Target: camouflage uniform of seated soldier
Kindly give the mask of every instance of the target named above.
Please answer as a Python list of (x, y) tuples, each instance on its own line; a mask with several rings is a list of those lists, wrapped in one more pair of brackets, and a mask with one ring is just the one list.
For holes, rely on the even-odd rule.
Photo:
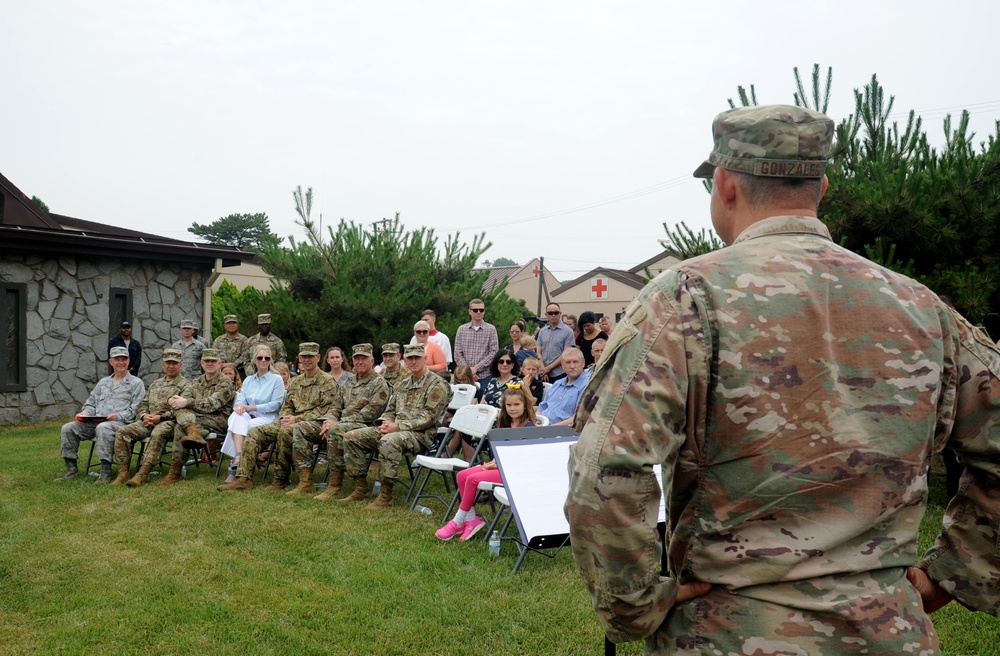
[(398, 389), (401, 384), (410, 378), (410, 372), (400, 363), (401, 355), (401, 349), (399, 343), (387, 343), (382, 346), (383, 369), (381, 375), (390, 387), (390, 391), (394, 394)]
[[(374, 361), (371, 344), (356, 344), (352, 350), (353, 369), (355, 376), (347, 381), (341, 389), (343, 398), (343, 409), (334, 408), (322, 418), (322, 430), (320, 435), (326, 437), (330, 476), (327, 489), (314, 498), (321, 501), (340, 496), (345, 466), (343, 451), (343, 438), (347, 432), (372, 425), (384, 411), (389, 400), (390, 394), (388, 385), (382, 377), (373, 370)], [(300, 489), (308, 491), (302, 482), (309, 480), (313, 460), (312, 441), (295, 432), (293, 447), (293, 457), (300, 476), (299, 487), (287, 494), (301, 493)]]
[(335, 407), (341, 407), (341, 399), (338, 385), (332, 377), (318, 368), (319, 346), (316, 342), (300, 343), (298, 361), (301, 374), (291, 380), (277, 421), (251, 429), (246, 439), (234, 482), (217, 487), (218, 491), (235, 491), (253, 488), (251, 480), (257, 465), (257, 457), (262, 450), (276, 443), (275, 480), (266, 489), (273, 491), (281, 490), (289, 485), (294, 431), (297, 427), (302, 435), (314, 434), (318, 437), (322, 428), (319, 419)]
[[(177, 349), (164, 349), (162, 359), (162, 367), (165, 375), (151, 384), (137, 411), (138, 420), (116, 431), (114, 454), (118, 467), (118, 476), (110, 485), (119, 485), (124, 483), (130, 487), (136, 487), (145, 483), (153, 466), (159, 463), (164, 444), (172, 438), (175, 425), (175, 414), (168, 401), (173, 395), (191, 399), (191, 383), (179, 373), (182, 366), (182, 352)], [(149, 438), (142, 463), (134, 477), (128, 479), (128, 468), (134, 443)]]
[(210, 433), (225, 434), (228, 429), (228, 418), (232, 411), (235, 389), (231, 381), (220, 373), (222, 363), (220, 353), (217, 349), (205, 348), (201, 356), (201, 366), (205, 373), (191, 382), (191, 399), (177, 395), (170, 398), (168, 402), (175, 413), (174, 443), (169, 474), (160, 482), (160, 486), (180, 482), (183, 465), (187, 458), (188, 449), (206, 445), (204, 437)]
[(365, 500), (371, 494), (367, 481), (367, 455), (377, 449), (380, 463), (381, 490), (379, 496), (366, 509), (388, 508), (393, 505), (393, 488), (397, 480), (398, 469), (404, 455), (417, 454), (429, 448), (451, 396), (450, 386), (439, 376), (426, 368), (423, 344), (405, 345), (404, 354), (407, 368), (411, 374), (395, 394), (390, 405), (379, 419), (377, 427), (368, 427), (349, 431), (344, 437), (346, 470), (355, 478), (355, 490), (341, 502)]

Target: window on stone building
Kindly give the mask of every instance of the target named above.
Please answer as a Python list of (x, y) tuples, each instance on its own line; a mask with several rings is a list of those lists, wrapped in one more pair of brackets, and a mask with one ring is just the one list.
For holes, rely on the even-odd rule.
[(2, 297), (0, 304), (0, 328), (3, 338), (3, 347), (0, 351), (0, 391), (11, 392), (26, 391), (26, 285), (15, 283), (0, 283), (0, 293)]
[(114, 337), (118, 335), (121, 322), (126, 321), (132, 322), (132, 290), (123, 288), (110, 288), (109, 329), (108, 333), (110, 337)]

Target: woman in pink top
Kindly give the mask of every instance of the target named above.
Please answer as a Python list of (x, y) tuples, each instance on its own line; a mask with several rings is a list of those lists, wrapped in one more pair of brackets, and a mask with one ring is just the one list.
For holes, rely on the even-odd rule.
[(427, 368), (436, 373), (439, 373), (447, 369), (448, 363), (444, 353), (441, 347), (433, 342), (429, 341), (429, 335), (430, 327), (428, 323), (421, 320), (414, 325), (414, 335), (418, 343), (424, 345), (425, 351), (425, 360)]

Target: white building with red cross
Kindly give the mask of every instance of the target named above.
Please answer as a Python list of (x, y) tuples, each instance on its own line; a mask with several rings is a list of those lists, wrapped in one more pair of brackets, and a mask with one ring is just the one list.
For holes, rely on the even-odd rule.
[(627, 306), (645, 285), (647, 281), (680, 260), (665, 250), (627, 270), (598, 267), (558, 287), (552, 292), (551, 300), (560, 304), (563, 313), (579, 317), (580, 313), (588, 310), (594, 312), (597, 317), (610, 316), (617, 322)]

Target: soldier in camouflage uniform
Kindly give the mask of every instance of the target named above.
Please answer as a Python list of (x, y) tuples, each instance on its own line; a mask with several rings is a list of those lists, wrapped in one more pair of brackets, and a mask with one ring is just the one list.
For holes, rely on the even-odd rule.
[(204, 437), (210, 433), (225, 434), (228, 430), (228, 417), (232, 411), (235, 389), (231, 381), (220, 373), (222, 363), (219, 351), (208, 347), (202, 351), (201, 365), (205, 373), (192, 381), (190, 398), (178, 395), (172, 396), (168, 402), (175, 415), (175, 423), (171, 464), (168, 474), (159, 485), (168, 485), (182, 481), (182, 467), (187, 458), (188, 449), (206, 444)]
[[(389, 386), (381, 376), (373, 370), (374, 361), (371, 344), (356, 344), (352, 350), (353, 369), (355, 376), (347, 381), (342, 388), (343, 408), (339, 413), (332, 411), (322, 418), (322, 435), (326, 436), (330, 475), (327, 488), (314, 499), (324, 501), (339, 496), (342, 490), (343, 475), (345, 471), (344, 452), (344, 435), (350, 431), (370, 426), (383, 414), (390, 397)], [(311, 467), (312, 455), (307, 441), (299, 442), (297, 435), (294, 447), (296, 464), (302, 474), (302, 464)]]
[(426, 368), (423, 344), (405, 345), (404, 355), (411, 378), (403, 383), (393, 397), (389, 406), (377, 422), (377, 427), (365, 427), (347, 432), (344, 436), (346, 470), (355, 478), (356, 485), (352, 494), (340, 501), (347, 502), (367, 499), (371, 493), (367, 483), (367, 454), (377, 449), (380, 465), (381, 490), (379, 496), (365, 509), (379, 509), (393, 506), (393, 488), (397, 480), (398, 467), (404, 455), (418, 454), (430, 448), (438, 426), (451, 397), (451, 387), (440, 377)]
[(220, 352), (226, 362), (235, 364), (239, 370), (248, 360), (252, 362), (252, 355), (246, 353), (248, 346), (248, 338), (238, 332), (238, 316), (230, 314), (224, 317), (225, 333), (215, 338), (211, 346)]
[[(158, 464), (165, 443), (172, 439), (175, 422), (175, 414), (169, 403), (170, 397), (177, 396), (191, 399), (191, 386), (189, 381), (180, 374), (182, 363), (182, 353), (175, 349), (164, 349), (162, 357), (162, 365), (165, 376), (153, 382), (138, 408), (136, 421), (118, 430), (115, 437), (114, 456), (118, 466), (118, 474), (112, 485), (126, 484), (130, 487), (136, 487), (145, 483), (152, 467)], [(134, 443), (149, 438), (141, 465), (133, 478), (128, 480), (128, 468)]]
[(122, 345), (110, 348), (109, 362), (114, 373), (101, 379), (86, 401), (79, 415), (87, 417), (105, 417), (105, 421), (98, 423), (75, 421), (64, 424), (61, 431), (61, 454), (66, 465), (66, 473), (56, 481), (67, 480), (78, 475), (77, 460), (80, 440), (95, 440), (97, 454), (102, 468), (96, 483), (108, 483), (111, 479), (111, 467), (116, 430), (134, 420), (138, 407), (145, 393), (145, 387), (141, 379), (131, 375), (128, 369), (130, 363), (128, 349)]
[(319, 357), (319, 346), (316, 342), (300, 343), (298, 360), (301, 374), (291, 380), (277, 421), (252, 428), (246, 439), (234, 482), (216, 488), (221, 491), (235, 491), (253, 488), (251, 479), (256, 469), (257, 457), (262, 450), (275, 443), (275, 478), (266, 490), (279, 491), (288, 486), (292, 460), (292, 446), (296, 427), (303, 433), (319, 435), (321, 428), (319, 418), (342, 404), (338, 385), (332, 377), (318, 368)]
[(401, 384), (410, 377), (410, 372), (406, 367), (400, 366), (401, 352), (399, 343), (387, 343), (382, 346), (383, 369), (381, 375), (385, 381), (389, 384), (391, 393), (395, 393)]
[(182, 354), (183, 360), (181, 375), (190, 381), (201, 375), (200, 359), (202, 351), (205, 347), (203, 342), (194, 338), (196, 326), (195, 322), (191, 320), (182, 320), (180, 325), (181, 339), (174, 342), (171, 348), (179, 350)]
[(272, 319), (270, 314), (258, 314), (258, 321), (259, 333), (248, 339), (245, 353), (244, 362), (245, 377), (257, 374), (252, 360), (255, 349), (258, 344), (267, 345), (271, 350), (274, 362), (287, 362), (287, 353), (282, 340), (270, 332)]
[[(582, 397), (573, 427), (582, 433), (569, 458), (570, 489), (566, 504), (574, 556), (608, 638), (615, 642), (645, 639), (650, 654), (938, 654), (938, 640), (928, 615), (955, 596), (967, 607), (996, 614), (1000, 608), (1000, 495), (1000, 352), (925, 286), (837, 246), (816, 214), (835, 125), (827, 116), (794, 106), (746, 107), (719, 114), (713, 126), (716, 149), (695, 175), (713, 177), (711, 210), (714, 226), (728, 247), (675, 265), (655, 278), (628, 307)], [(918, 564), (917, 536), (927, 502), (930, 461), (947, 444), (955, 448), (966, 467), (961, 490), (948, 507), (938, 543)], [(662, 546), (656, 527), (662, 491), (652, 468), (660, 465), (667, 504), (668, 572), (659, 572)]]

